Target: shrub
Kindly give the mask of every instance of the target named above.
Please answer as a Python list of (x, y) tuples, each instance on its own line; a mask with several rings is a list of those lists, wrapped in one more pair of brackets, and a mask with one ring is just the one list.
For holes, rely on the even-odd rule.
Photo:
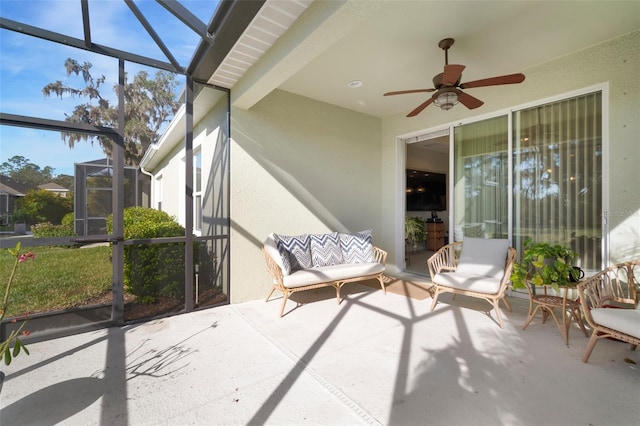
[[(180, 297), (184, 296), (184, 243), (161, 243), (157, 244), (137, 244), (124, 246), (124, 280), (125, 290), (138, 298), (143, 303), (154, 303), (159, 296)], [(143, 207), (131, 207), (123, 209), (124, 240), (184, 236), (185, 230), (174, 218), (165, 212)], [(113, 224), (113, 219), (110, 215), (107, 219), (107, 231), (112, 234)]]
[(72, 230), (74, 227), (74, 213), (72, 212), (65, 214), (62, 219), (61, 222), (62, 225), (69, 226)]
[(60, 197), (52, 192), (45, 190), (34, 190), (28, 192), (22, 200), (20, 207), (13, 217), (14, 222), (21, 221), (25, 221), (28, 225), (32, 225), (45, 222), (50, 222), (54, 224), (60, 224), (63, 217), (68, 213), (73, 211), (73, 199)]
[(44, 222), (31, 226), (31, 230), (34, 237), (39, 238), (48, 238), (59, 237), (74, 236), (75, 234), (74, 230), (72, 225), (54, 225), (49, 222)]

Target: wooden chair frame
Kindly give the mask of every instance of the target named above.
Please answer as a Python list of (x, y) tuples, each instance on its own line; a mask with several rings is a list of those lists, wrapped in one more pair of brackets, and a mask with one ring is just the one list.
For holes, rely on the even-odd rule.
[(454, 299), (457, 294), (482, 299), (488, 301), (494, 308), (500, 329), (504, 327), (499, 307), (499, 303), (501, 299), (511, 313), (511, 308), (505, 297), (505, 292), (508, 286), (516, 257), (516, 250), (510, 246), (508, 249), (505, 264), (504, 274), (501, 280), (499, 289), (496, 293), (492, 294), (478, 292), (450, 287), (446, 285), (439, 284), (435, 279), (437, 273), (456, 270), (458, 262), (458, 253), (461, 252), (463, 241), (450, 243), (444, 246), (426, 261), (430, 274), (433, 286), (433, 294), (432, 298), (431, 311), (435, 309), (439, 295), (443, 293), (453, 293)]
[(636, 308), (638, 303), (637, 292), (638, 283), (634, 272), (640, 269), (640, 260), (637, 260), (613, 265), (577, 284), (577, 286), (582, 312), (587, 322), (592, 329), (592, 333), (582, 359), (583, 362), (587, 362), (598, 340), (605, 338), (611, 338), (623, 341), (631, 344), (631, 350), (635, 350), (640, 343), (640, 339), (622, 332), (604, 326), (597, 323), (591, 314), (591, 309), (608, 307), (615, 308)]

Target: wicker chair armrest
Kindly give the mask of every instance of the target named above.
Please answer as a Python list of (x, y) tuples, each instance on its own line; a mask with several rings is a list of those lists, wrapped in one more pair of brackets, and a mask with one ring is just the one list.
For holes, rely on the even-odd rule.
[(373, 246), (373, 248), (375, 263), (379, 263), (386, 264), (387, 252), (375, 246)]
[(283, 275), (282, 271), (280, 267), (272, 257), (268, 254), (264, 248), (262, 248), (263, 255), (264, 255), (267, 267), (268, 273), (272, 276), (274, 280), (282, 286), (284, 286), (282, 279)]
[(462, 242), (453, 242), (442, 247), (427, 260), (427, 264), (432, 281), (433, 281), (435, 275), (443, 271), (455, 271), (456, 269), (458, 259), (457, 256), (457, 251), (462, 247)]
[(517, 252), (514, 247), (509, 247), (507, 252), (507, 256), (505, 262), (505, 268), (500, 287), (500, 292), (504, 292), (509, 284), (512, 283), (510, 279), (512, 274), (514, 265), (517, 257)]
[(619, 307), (626, 305), (630, 307), (634, 307), (638, 304), (637, 293), (637, 281), (635, 275), (640, 268), (640, 260), (612, 265), (577, 284), (577, 288), (581, 305), (585, 318), (591, 327), (597, 326), (591, 315), (591, 309), (605, 307), (612, 305)]

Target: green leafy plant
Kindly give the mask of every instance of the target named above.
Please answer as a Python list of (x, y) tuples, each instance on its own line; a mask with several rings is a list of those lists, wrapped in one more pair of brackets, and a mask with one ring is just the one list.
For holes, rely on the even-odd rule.
[[(184, 295), (184, 243), (170, 243), (126, 245), (124, 251), (124, 285), (127, 292), (137, 297), (140, 302), (147, 304), (155, 303), (159, 296), (170, 297), (180, 297)], [(129, 207), (124, 209), (123, 216), (124, 237), (126, 240), (184, 236), (185, 230), (174, 218), (165, 212), (145, 207)], [(113, 228), (113, 216), (107, 216), (107, 229), (110, 234)]]
[(425, 222), (421, 218), (415, 217), (410, 217), (406, 216), (405, 219), (405, 238), (414, 244), (417, 244), (425, 241), (426, 235)]
[[(26, 322), (25, 318), (19, 327), (10, 332), (8, 337), (0, 343), (0, 360), (4, 359), (5, 364), (8, 365), (11, 363), (12, 359), (19, 355), (21, 351), (29, 355), (27, 347), (21, 341), (19, 337), (23, 335), (28, 336), (30, 331), (24, 329)], [(0, 309), (0, 323), (4, 320), (9, 302), (9, 296), (17, 268), (19, 263), (35, 258), (34, 252), (20, 253), (21, 245), (18, 241), (14, 249), (8, 249), (15, 260), (5, 291), (4, 297)]]
[(50, 238), (57, 237), (74, 236), (75, 234), (73, 226), (67, 225), (54, 225), (50, 222), (43, 222), (31, 226), (32, 235), (36, 238)]
[(577, 253), (571, 249), (558, 244), (552, 244), (539, 242), (535, 243), (528, 239), (524, 243), (524, 251), (520, 261), (514, 264), (513, 272), (511, 276), (511, 280), (514, 288), (526, 288), (528, 282), (537, 286), (550, 285), (557, 290), (560, 286), (564, 286), (578, 279), (579, 271), (572, 266), (572, 261), (576, 258)]

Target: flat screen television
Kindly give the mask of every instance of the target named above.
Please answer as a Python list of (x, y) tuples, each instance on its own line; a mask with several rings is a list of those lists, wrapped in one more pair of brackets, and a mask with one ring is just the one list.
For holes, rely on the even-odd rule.
[(446, 175), (441, 173), (436, 173), (410, 169), (406, 169), (406, 211), (441, 211), (446, 210)]

